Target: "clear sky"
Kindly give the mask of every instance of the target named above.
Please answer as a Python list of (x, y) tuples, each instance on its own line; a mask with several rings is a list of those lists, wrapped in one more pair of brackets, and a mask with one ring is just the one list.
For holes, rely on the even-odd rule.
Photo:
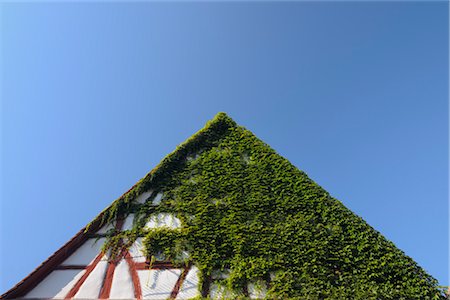
[(280, 2), (212, 2), (68, 3), (3, 3), (1, 7), (2, 192), (1, 197), (1, 292), (6, 291), (28, 274), (152, 168), (179, 144), (198, 130), (219, 111), (225, 111), (237, 122), (252, 131), (404, 251), (444, 285), (448, 284), (448, 34), (448, 1), (427, 2)]

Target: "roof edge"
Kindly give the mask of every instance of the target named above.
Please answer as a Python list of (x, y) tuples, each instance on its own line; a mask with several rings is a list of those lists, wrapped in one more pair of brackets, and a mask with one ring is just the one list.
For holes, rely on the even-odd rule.
[(13, 287), (9, 290), (0, 296), (0, 299), (13, 299), (24, 296), (42, 281), (47, 276), (53, 271), (55, 267), (62, 263), (65, 259), (75, 252), (89, 237), (89, 234), (95, 232), (100, 228), (101, 220), (101, 214), (92, 222), (92, 225), (88, 231), (87, 226), (83, 228), (65, 244), (50, 256), (28, 275)]

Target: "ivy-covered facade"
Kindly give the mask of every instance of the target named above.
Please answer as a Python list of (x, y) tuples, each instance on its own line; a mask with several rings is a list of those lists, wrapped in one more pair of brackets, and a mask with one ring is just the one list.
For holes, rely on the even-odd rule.
[[(227, 291), (227, 298), (248, 298), (246, 287), (250, 283), (267, 285), (266, 299), (444, 299), (444, 295), (436, 280), (402, 251), (293, 165), (246, 129), (238, 125), (224, 113), (220, 113), (201, 130), (170, 154), (151, 172), (101, 214), (103, 224), (135, 214), (133, 227), (123, 232), (110, 231), (103, 250), (111, 250), (116, 253), (129, 246), (139, 237), (144, 237), (144, 246), (148, 257), (153, 261), (158, 254), (176, 265), (194, 264), (200, 271), (199, 297), (209, 297), (208, 290), (215, 272), (227, 273), (226, 277), (218, 280)], [(151, 216), (159, 213), (171, 213), (181, 220), (181, 227), (176, 229), (162, 228), (149, 229), (144, 226)], [(138, 196), (149, 190), (155, 191), (144, 204), (136, 201)], [(153, 199), (159, 192), (164, 195), (160, 203), (153, 203)]]

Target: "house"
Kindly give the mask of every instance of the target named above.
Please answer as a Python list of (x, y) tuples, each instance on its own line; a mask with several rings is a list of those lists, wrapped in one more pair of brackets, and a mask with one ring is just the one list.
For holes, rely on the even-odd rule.
[(247, 130), (239, 126), (224, 113), (220, 113), (206, 126), (171, 153), (155, 168), (118, 199), (17, 285), (0, 297), (4, 299), (185, 299), (205, 297), (216, 299), (228, 298), (313, 299), (426, 299), (444, 298), (435, 280), (398, 248), (294, 166)]

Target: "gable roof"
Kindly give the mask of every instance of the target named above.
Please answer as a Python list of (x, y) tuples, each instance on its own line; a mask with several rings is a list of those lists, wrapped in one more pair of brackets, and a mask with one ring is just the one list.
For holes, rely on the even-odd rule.
[[(190, 252), (189, 264), (194, 264), (199, 268), (201, 276), (199, 286), (203, 297), (208, 294), (214, 270), (230, 271), (225, 281), (230, 290), (239, 290), (248, 295), (249, 283), (262, 279), (271, 283), (267, 287), (269, 293), (281, 298), (314, 296), (323, 298), (344, 297), (351, 292), (353, 297), (429, 297), (442, 295), (437, 288), (437, 282), (413, 261), (360, 218), (351, 212), (319, 186), (246, 129), (239, 126), (224, 113), (220, 113), (202, 129), (181, 145), (128, 191), (116, 200), (73, 238), (18, 284), (0, 297), (4, 299), (23, 297), (66, 260), (104, 226), (132, 215), (137, 217), (129, 229), (120, 233), (112, 231), (106, 246), (110, 249), (120, 246), (128, 239), (128, 246), (134, 242), (137, 236), (146, 236), (145, 250), (149, 253), (153, 250), (176, 251), (173, 247), (157, 249), (161, 246), (158, 239), (168, 239), (174, 244)], [(169, 233), (149, 229), (144, 226), (150, 215), (165, 212), (176, 214), (181, 220), (183, 229), (174, 237)], [(139, 197), (153, 190), (151, 200), (156, 196), (156, 191), (164, 193), (163, 205), (156, 206), (151, 203), (138, 201)], [(118, 264), (113, 258), (109, 263)], [(121, 237), (114, 240), (114, 235)]]

